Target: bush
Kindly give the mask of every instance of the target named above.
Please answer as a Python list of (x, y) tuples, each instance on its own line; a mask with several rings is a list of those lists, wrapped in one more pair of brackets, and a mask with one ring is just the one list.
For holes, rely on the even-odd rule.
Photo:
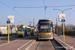
[(70, 35), (75, 36), (75, 31), (65, 31), (65, 35)]

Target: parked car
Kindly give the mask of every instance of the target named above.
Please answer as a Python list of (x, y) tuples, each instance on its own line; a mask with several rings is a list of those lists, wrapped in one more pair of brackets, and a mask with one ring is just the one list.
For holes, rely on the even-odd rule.
[(57, 35), (58, 33), (58, 36), (62, 35), (62, 32), (60, 31), (58, 31)]

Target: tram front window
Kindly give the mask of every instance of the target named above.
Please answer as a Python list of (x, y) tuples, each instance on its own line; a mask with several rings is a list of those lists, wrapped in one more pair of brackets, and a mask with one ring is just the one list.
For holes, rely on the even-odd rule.
[(22, 31), (22, 29), (20, 28), (18, 28), (18, 31)]
[(50, 25), (41, 25), (40, 28), (40, 32), (50, 32)]
[(18, 31), (24, 31), (26, 29), (22, 28), (18, 28)]

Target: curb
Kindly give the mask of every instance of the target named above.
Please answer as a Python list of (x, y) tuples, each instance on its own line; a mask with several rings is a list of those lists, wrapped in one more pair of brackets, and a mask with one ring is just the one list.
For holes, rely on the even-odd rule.
[(55, 40), (67, 50), (71, 50), (69, 49), (74, 50), (75, 50), (74, 48), (63, 42), (60, 42), (58, 38), (54, 38)]
[[(8, 39), (8, 37), (4, 38), (0, 38), (0, 40)], [(17, 35), (13, 35), (15, 36), (9, 37), (10, 38), (17, 37)]]
[(65, 48), (65, 46), (59, 42), (56, 38), (54, 38), (55, 40), (56, 41), (67, 50), (69, 49)]
[(37, 42), (36, 41), (35, 39), (31, 44), (27, 46), (28, 47), (24, 49), (27, 50), (35, 43), (33, 42)]

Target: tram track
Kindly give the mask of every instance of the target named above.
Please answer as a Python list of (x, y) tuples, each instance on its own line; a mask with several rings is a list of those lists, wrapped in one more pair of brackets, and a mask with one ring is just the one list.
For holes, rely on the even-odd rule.
[(39, 42), (35, 49), (36, 50), (37, 50), (38, 46), (39, 46), (40, 42)]
[(61, 47), (61, 43), (60, 45), (55, 39), (53, 40), (49, 40), (51, 41), (45, 40), (36, 40), (36, 42), (28, 49), (31, 50), (66, 50), (62, 45)]
[(29, 49), (30, 50), (51, 50), (49, 49), (54, 50), (54, 48), (51, 42), (52, 41), (44, 40), (38, 40), (40, 41), (36, 41)]

